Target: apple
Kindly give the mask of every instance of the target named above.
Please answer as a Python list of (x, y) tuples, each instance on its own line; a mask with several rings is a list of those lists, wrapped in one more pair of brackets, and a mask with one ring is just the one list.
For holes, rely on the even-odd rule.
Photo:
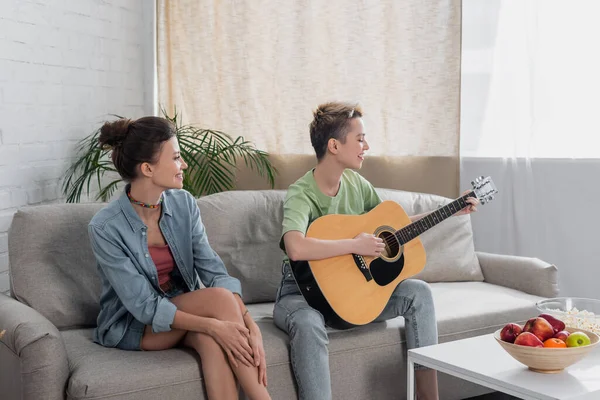
[(514, 344), (519, 345), (535, 347), (543, 347), (543, 343), (537, 336), (530, 332), (524, 332), (517, 336), (515, 340)]
[(508, 323), (508, 324), (504, 326), (500, 333), (500, 336), (501, 340), (506, 341), (504, 342), (514, 343), (515, 339), (521, 334), (523, 329), (520, 325), (513, 323)]
[(532, 325), (535, 318), (531, 318), (525, 322), (523, 329), (524, 331), (528, 331), (528, 330), (531, 326)]
[(554, 333), (554, 329), (550, 323), (545, 319), (540, 317), (536, 317), (531, 319), (527, 321), (523, 329), (524, 332), (528, 332), (532, 333), (539, 338), (539, 340), (543, 342), (548, 339), (553, 337)]
[(568, 348), (569, 347), (575, 347), (586, 346), (591, 344), (591, 340), (590, 339), (585, 333), (581, 332), (574, 332), (569, 335), (566, 342)]
[(554, 330), (554, 334), (565, 329), (565, 323), (562, 321), (548, 314), (540, 314), (538, 317), (544, 318), (546, 320), (550, 323)]
[(566, 341), (568, 337), (570, 334), (571, 333), (565, 330), (562, 330), (558, 332), (552, 337), (559, 339), (560, 339), (566, 343)]

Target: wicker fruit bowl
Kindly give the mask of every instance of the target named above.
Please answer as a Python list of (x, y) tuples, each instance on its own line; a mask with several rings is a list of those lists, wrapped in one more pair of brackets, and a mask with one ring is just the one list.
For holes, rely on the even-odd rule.
[(515, 359), (528, 367), (532, 371), (544, 373), (557, 373), (574, 364), (582, 359), (600, 343), (600, 337), (593, 332), (576, 328), (568, 327), (564, 329), (571, 333), (576, 332), (582, 332), (588, 335), (591, 343), (588, 345), (577, 347), (558, 348), (538, 347), (524, 346), (506, 342), (500, 339), (501, 328), (494, 333), (494, 337), (504, 350)]

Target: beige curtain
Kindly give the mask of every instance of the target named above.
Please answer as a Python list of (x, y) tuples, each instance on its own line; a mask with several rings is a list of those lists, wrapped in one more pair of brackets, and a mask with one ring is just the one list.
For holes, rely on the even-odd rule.
[[(259, 0), (181, 0), (175, 1), (157, 0), (158, 39), (158, 87), (160, 105), (169, 110), (176, 106), (186, 122), (244, 137), (270, 153), (281, 173), (276, 187), (285, 188), (315, 163), (308, 132), (313, 110), (319, 103), (334, 100), (354, 101), (362, 104), (370, 153), (361, 172), (377, 186), (429, 192), (453, 197), (458, 191), (460, 52), (460, 0), (380, 0), (376, 1), (320, 0), (269, 1)], [(265, 187), (261, 181), (242, 170), (239, 188)]]

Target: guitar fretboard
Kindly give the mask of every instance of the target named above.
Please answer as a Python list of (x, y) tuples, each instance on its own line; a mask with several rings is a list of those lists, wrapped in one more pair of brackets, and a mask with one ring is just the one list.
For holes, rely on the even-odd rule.
[(470, 197), (476, 197), (474, 191), (472, 191), (434, 211), (417, 221), (410, 224), (395, 232), (395, 236), (399, 241), (401, 245), (407, 243), (429, 229), (450, 217), (467, 206), (466, 199)]

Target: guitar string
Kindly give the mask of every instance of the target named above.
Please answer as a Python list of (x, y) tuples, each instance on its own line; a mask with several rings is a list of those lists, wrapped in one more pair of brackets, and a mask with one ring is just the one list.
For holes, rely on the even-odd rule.
[[(472, 192), (457, 199), (437, 210), (433, 211), (425, 216), (420, 220), (414, 222), (398, 230), (391, 235), (385, 237), (383, 240), (386, 243), (387, 247), (390, 247), (397, 244), (400, 248), (400, 239), (406, 240), (401, 244), (406, 244), (415, 237), (423, 233), (428, 229), (432, 227), (446, 219), (468, 206), (465, 200), (469, 198), (475, 192)], [(406, 228), (412, 225), (419, 223), (423, 224), (423, 220), (437, 212), (439, 213), (443, 208), (450, 207), (453, 203), (457, 203), (462, 206), (460, 203), (461, 199), (465, 205), (453, 214), (449, 216), (444, 216), (439, 222), (434, 220), (436, 223), (428, 227), (417, 235), (411, 238), (409, 233), (404, 231)]]
[[(405, 244), (438, 223), (450, 217), (455, 214), (447, 216), (434, 224), (428, 227), (417, 235), (412, 238), (409, 236), (411, 236), (408, 232), (404, 232), (406, 228), (412, 225), (419, 223), (423, 224), (423, 220), (437, 212), (441, 212), (442, 209), (447, 207), (449, 208), (455, 202), (460, 204), (461, 199), (465, 204), (465, 206), (457, 211), (455, 213), (465, 208), (468, 204), (465, 200), (469, 198), (472, 193), (466, 195), (459, 198), (437, 210), (435, 210), (425, 216), (421, 219), (410, 224), (398, 230), (391, 235), (387, 236), (383, 239), (387, 246), (390, 247), (397, 244), (400, 248), (400, 239), (407, 240), (401, 244)], [(420, 228), (415, 229), (418, 231)], [(391, 239), (392, 236), (395, 239)]]
[[(465, 201), (469, 196), (467, 195), (457, 199), (443, 207), (428, 214), (421, 219), (400, 229), (393, 234), (394, 238), (392, 243), (399, 242), (399, 239), (403, 239), (405, 244), (427, 230), (458, 212), (468, 205)], [(453, 204), (457, 202), (457, 206), (462, 206), (461, 201), (466, 205), (449, 216), (445, 214), (444, 207), (449, 209), (454, 208)], [(436, 218), (436, 213), (440, 215), (439, 222)], [(386, 244), (391, 245), (390, 241), (386, 239)], [(427, 218), (432, 219), (432, 222), (427, 221)], [(418, 231), (417, 235), (414, 235), (414, 231)], [(415, 226), (408, 230), (406, 229), (411, 226)], [(423, 225), (426, 225), (426, 229), (423, 229)]]

